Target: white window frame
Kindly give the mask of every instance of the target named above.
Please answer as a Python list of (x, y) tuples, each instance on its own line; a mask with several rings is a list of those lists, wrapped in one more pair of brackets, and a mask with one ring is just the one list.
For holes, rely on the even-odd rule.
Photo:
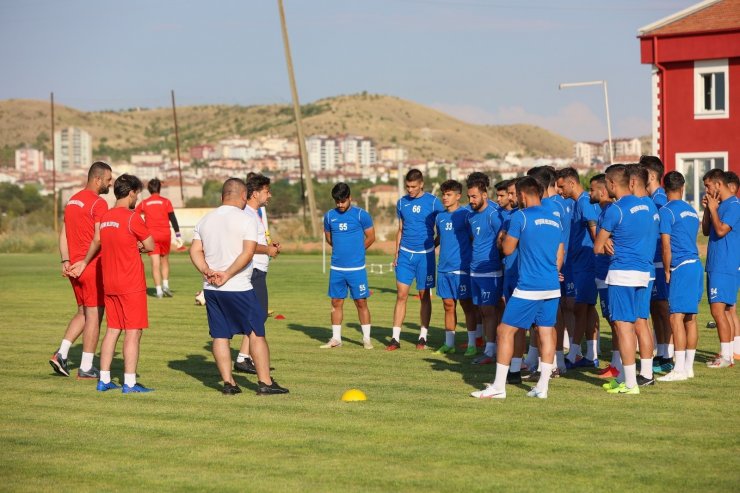
[[(689, 163), (694, 163), (694, 171), (693, 184), (694, 196), (691, 205), (697, 210), (702, 210), (700, 197), (703, 195), (703, 189), (704, 185), (702, 180), (703, 174), (697, 173), (697, 168), (695, 164), (695, 160), (705, 160), (710, 159), (715, 160), (719, 158), (723, 159), (724, 167), (724, 171), (729, 170), (728, 151), (718, 151), (714, 152), (698, 152), (676, 153), (675, 157), (676, 171), (680, 172), (688, 180), (686, 176)], [(686, 198), (684, 191), (684, 200)]]
[[(724, 119), (729, 118), (730, 114), (729, 101), (729, 93), (730, 83), (729, 76), (728, 59), (718, 59), (714, 60), (694, 61), (694, 115), (695, 119)], [(703, 74), (724, 73), (724, 94), (725, 110), (708, 110), (704, 109), (703, 79)]]

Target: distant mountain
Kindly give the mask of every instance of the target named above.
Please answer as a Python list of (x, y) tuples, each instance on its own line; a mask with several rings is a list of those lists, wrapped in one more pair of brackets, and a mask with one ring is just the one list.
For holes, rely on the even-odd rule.
[[(482, 159), (486, 156), (501, 156), (510, 151), (533, 156), (571, 156), (572, 141), (536, 126), (528, 125), (477, 125), (465, 123), (446, 114), (419, 104), (390, 96), (363, 94), (326, 98), (301, 106), (306, 135), (348, 133), (366, 136), (375, 140), (377, 146), (401, 146), (407, 149), (410, 159)], [(176, 148), (171, 108), (141, 109), (85, 112), (57, 104), (55, 108), (56, 127), (79, 126), (93, 135), (94, 154), (126, 159), (131, 152)], [(186, 153), (190, 146), (215, 142), (220, 139), (237, 135), (251, 137), (269, 134), (294, 137), (295, 129), (291, 105), (263, 105), (249, 106), (201, 105), (177, 107), (177, 114), (182, 152)], [(24, 144), (50, 149), (50, 104), (44, 100), (0, 100), (0, 147), (3, 151), (3, 161), (11, 157), (12, 150)]]

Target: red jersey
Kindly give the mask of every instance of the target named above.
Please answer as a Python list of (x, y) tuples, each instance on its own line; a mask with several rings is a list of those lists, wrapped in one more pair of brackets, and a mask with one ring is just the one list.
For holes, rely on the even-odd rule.
[(174, 212), (172, 204), (170, 200), (161, 196), (156, 192), (149, 197), (141, 202), (136, 207), (136, 212), (140, 214), (144, 214), (147, 228), (153, 231), (155, 230), (159, 231), (166, 230), (169, 232), (170, 227), (169, 222), (169, 213)]
[(142, 218), (132, 210), (124, 207), (116, 207), (111, 209), (103, 215), (100, 225), (101, 257), (103, 276), (103, 284), (106, 295), (117, 295), (131, 293), (146, 290), (145, 270), (137, 245), (137, 240), (142, 241), (151, 235)]
[[(102, 216), (109, 209), (105, 200), (95, 193), (87, 189), (83, 189), (71, 197), (64, 208), (64, 221), (70, 262), (74, 263), (85, 258), (95, 234), (95, 224), (100, 222)], [(93, 260), (99, 258), (97, 253)]]

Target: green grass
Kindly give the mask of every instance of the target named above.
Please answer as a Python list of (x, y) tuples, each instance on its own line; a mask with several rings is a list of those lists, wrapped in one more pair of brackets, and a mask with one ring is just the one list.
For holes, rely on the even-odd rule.
[[(382, 349), (390, 334), (390, 319), (395, 295), (393, 274), (370, 275), (375, 351), (364, 351), (353, 304), (346, 304), (343, 348), (326, 352), (317, 348), (330, 337), (329, 303), (325, 295), (327, 282), (318, 256), (284, 256), (271, 264), (268, 278), (272, 308), (287, 318), (283, 321), (270, 319), (267, 327), (275, 378), (292, 392), (288, 396), (256, 397), (254, 377), (236, 376), (245, 393), (234, 397), (221, 396), (219, 378), (210, 353), (205, 309), (192, 304), (199, 278), (184, 254), (173, 256), (172, 299), (149, 298), (150, 326), (141, 342), (140, 381), (156, 389), (153, 394), (125, 396), (117, 392), (96, 393), (94, 383), (55, 376), (46, 361), (60, 340), (75, 304), (67, 280), (61, 279), (56, 255), (0, 255), (0, 328), (3, 363), (1, 368), (0, 473), (2, 491), (123, 491), (172, 490), (209, 491), (437, 491), (463, 492), (501, 490), (534, 491), (649, 491), (736, 490), (740, 481), (740, 415), (737, 411), (740, 382), (737, 369), (708, 370), (702, 362), (719, 348), (715, 331), (703, 328), (710, 317), (705, 303), (700, 314), (700, 347), (693, 381), (650, 387), (639, 396), (608, 396), (590, 372), (577, 372), (552, 382), (549, 400), (527, 399), (523, 388), (510, 388), (506, 401), (477, 401), (467, 394), (492, 378), (493, 368), (473, 368), (460, 354), (447, 357), (414, 350), (418, 301), (411, 300), (401, 351), (387, 353)], [(435, 346), (442, 342), (440, 302), (435, 300), (430, 339)], [(368, 402), (344, 403), (338, 400), (344, 390), (355, 387), (367, 392)], [(119, 353), (113, 365), (114, 381), (123, 376)], [(75, 369), (82, 351), (77, 343), (69, 354)]]

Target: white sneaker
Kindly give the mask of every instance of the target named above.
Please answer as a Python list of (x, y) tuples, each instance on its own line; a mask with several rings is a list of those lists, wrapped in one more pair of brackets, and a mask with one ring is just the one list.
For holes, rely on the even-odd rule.
[(707, 367), (710, 368), (727, 368), (732, 366), (732, 363), (728, 360), (725, 359), (721, 357), (717, 357), (716, 359), (710, 362), (707, 362)]
[(684, 381), (689, 378), (686, 373), (682, 372), (678, 372), (674, 370), (665, 375), (656, 379), (659, 381), (664, 382)]
[(371, 342), (370, 338), (363, 338), (363, 347), (368, 350), (373, 349), (373, 346)]
[(482, 390), (478, 391), (471, 392), (471, 397), (482, 399), (506, 399), (506, 391), (500, 391), (494, 388), (492, 384), (486, 384), (486, 388)]
[(328, 343), (320, 346), (321, 349), (328, 349), (340, 347), (342, 346), (342, 342), (333, 338), (328, 341)]
[(694, 367), (690, 368), (686, 371), (686, 375), (688, 379), (694, 378), (694, 372), (693, 368)]
[(548, 391), (540, 391), (537, 387), (533, 387), (526, 395), (528, 397), (535, 397), (541, 399), (547, 399), (548, 395)]

